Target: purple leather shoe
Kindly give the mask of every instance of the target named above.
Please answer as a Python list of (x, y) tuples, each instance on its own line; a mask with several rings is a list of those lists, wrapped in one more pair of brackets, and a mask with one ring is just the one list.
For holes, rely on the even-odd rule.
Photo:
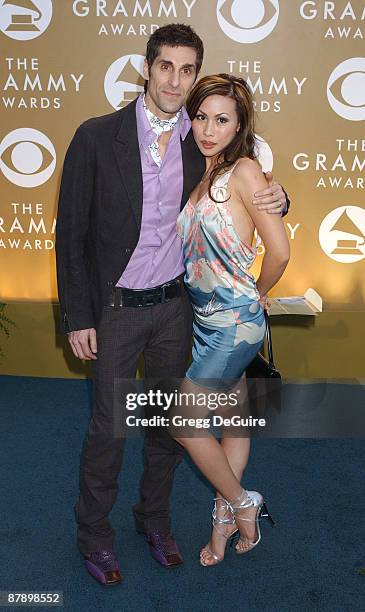
[(146, 534), (147, 541), (149, 545), (151, 554), (154, 559), (163, 566), (168, 567), (173, 567), (183, 563), (183, 559), (176, 542), (172, 536), (168, 533), (167, 533), (157, 531)]
[(89, 573), (100, 583), (106, 586), (108, 586), (120, 583), (122, 579), (117, 558), (113, 551), (107, 550), (99, 550), (85, 556), (85, 566)]

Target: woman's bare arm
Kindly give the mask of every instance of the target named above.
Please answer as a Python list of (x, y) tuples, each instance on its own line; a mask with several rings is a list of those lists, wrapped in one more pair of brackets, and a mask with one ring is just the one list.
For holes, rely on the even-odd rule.
[(290, 252), (289, 243), (284, 225), (281, 216), (277, 215), (269, 215), (264, 211), (260, 211), (251, 203), (254, 197), (254, 193), (266, 187), (266, 181), (261, 168), (257, 161), (246, 158), (242, 158), (237, 164), (233, 174), (235, 178), (234, 185), (243, 202), (245, 207), (265, 245), (265, 253), (262, 264), (261, 272), (257, 283), (257, 287), (261, 297), (265, 297), (268, 292), (278, 281), (281, 277), (288, 263)]

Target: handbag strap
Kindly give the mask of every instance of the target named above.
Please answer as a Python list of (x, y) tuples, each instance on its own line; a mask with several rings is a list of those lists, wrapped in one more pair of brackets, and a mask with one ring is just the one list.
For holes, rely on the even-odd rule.
[(266, 325), (266, 337), (268, 352), (269, 364), (273, 367), (275, 368), (273, 352), (272, 343), (271, 329), (270, 322), (270, 318), (268, 312), (264, 309), (264, 313)]

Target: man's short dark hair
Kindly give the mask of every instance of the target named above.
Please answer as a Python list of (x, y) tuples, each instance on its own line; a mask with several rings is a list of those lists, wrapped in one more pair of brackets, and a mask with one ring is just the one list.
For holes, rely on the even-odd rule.
[(203, 60), (204, 48), (202, 40), (190, 26), (183, 24), (176, 24), (175, 23), (165, 25), (157, 29), (150, 37), (147, 44), (146, 57), (149, 69), (158, 55), (162, 46), (178, 47), (181, 46), (190, 47), (196, 51), (196, 73), (199, 73)]

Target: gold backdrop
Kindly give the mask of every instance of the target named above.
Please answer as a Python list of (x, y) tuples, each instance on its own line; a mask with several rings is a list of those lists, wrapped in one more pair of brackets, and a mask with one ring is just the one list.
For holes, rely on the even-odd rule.
[(261, 137), (260, 158), (265, 169), (273, 165), (275, 178), (284, 185), (292, 200), (292, 208), (285, 220), (293, 256), (284, 277), (275, 290), (276, 295), (302, 294), (310, 285), (322, 295), (327, 309), (361, 310), (364, 304), (365, 212), (364, 207), (365, 121), (365, 6), (364, 1), (232, 0), (0, 0), (1, 82), (0, 188), (0, 295), (3, 300), (56, 301), (54, 229), (58, 190), (65, 151), (77, 126), (87, 118), (112, 112), (134, 98), (142, 88), (141, 66), (148, 36), (160, 25), (173, 21), (191, 24), (204, 40), (205, 54), (202, 75), (217, 72), (230, 72), (248, 79), (254, 91), (258, 116), (258, 133)]

